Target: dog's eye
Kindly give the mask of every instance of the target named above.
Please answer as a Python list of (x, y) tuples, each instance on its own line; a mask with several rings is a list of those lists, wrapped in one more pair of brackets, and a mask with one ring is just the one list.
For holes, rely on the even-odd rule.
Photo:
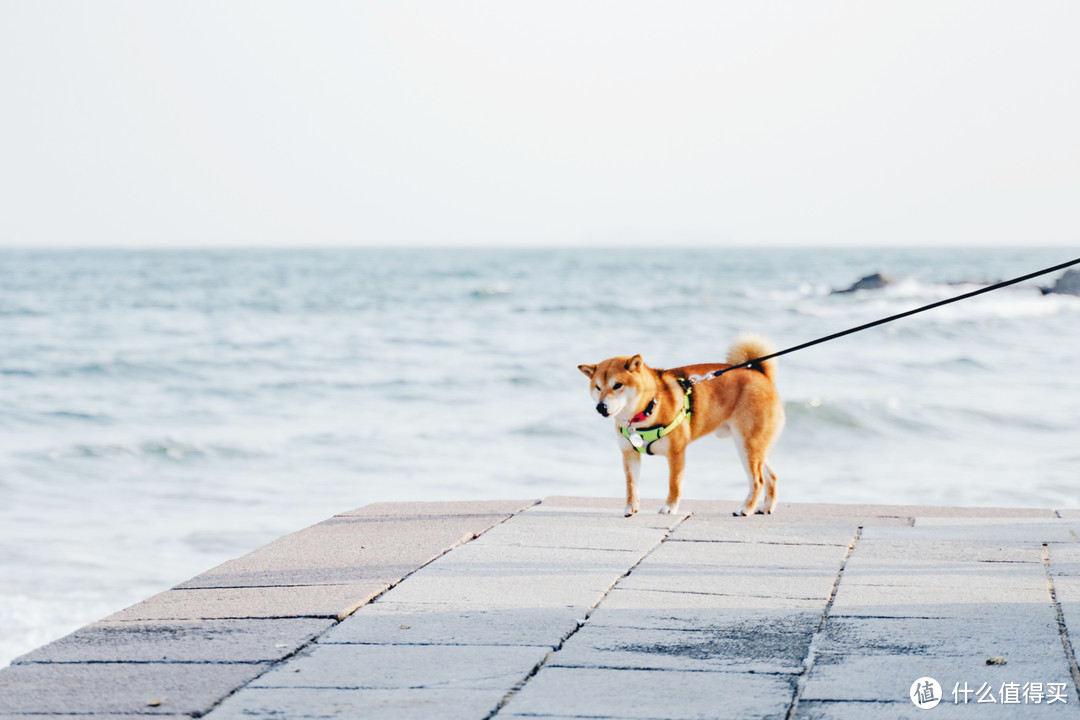
[(600, 389), (602, 388), (598, 385), (594, 388), (598, 391), (602, 390)]
[(613, 386), (613, 390), (617, 390), (623, 387), (623, 384), (620, 382), (616, 382)]

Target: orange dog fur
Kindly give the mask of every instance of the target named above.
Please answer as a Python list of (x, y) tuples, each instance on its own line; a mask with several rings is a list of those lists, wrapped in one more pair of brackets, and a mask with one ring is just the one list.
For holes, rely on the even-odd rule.
[[(783, 407), (774, 384), (777, 370), (777, 359), (770, 359), (753, 368), (740, 368), (693, 385), (690, 397), (691, 411), (688, 419), (648, 446), (648, 453), (667, 456), (669, 467), (669, 490), (662, 514), (677, 512), (681, 494), (685, 462), (685, 450), (689, 443), (708, 434), (733, 438), (750, 483), (750, 491), (738, 515), (774, 512), (777, 500), (777, 476), (769, 461), (769, 452), (784, 425)], [(620, 428), (626, 428), (630, 435), (647, 428), (666, 427), (675, 421), (684, 406), (684, 391), (680, 381), (699, 379), (714, 371), (741, 364), (774, 352), (771, 344), (759, 335), (743, 335), (738, 338), (729, 351), (726, 364), (700, 364), (664, 370), (649, 368), (640, 356), (611, 358), (594, 365), (578, 365), (579, 370), (590, 378), (592, 395), (598, 412), (605, 417), (613, 417), (626, 477), (627, 497), (625, 515), (630, 516), (639, 510), (638, 482), (642, 455)]]

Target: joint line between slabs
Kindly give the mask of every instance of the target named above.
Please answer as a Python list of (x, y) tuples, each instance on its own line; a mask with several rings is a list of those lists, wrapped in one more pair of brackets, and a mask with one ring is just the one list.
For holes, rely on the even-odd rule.
[(790, 706), (786, 715), (786, 720), (794, 720), (798, 706), (816, 658), (818, 644), (823, 636), (828, 618), (835, 600), (845, 568), (861, 536), (864, 527), (859, 525), (842, 559), (831, 591), (822, 614), (819, 626), (811, 639), (803, 665), (803, 669), (797, 676), (796, 685)]
[(801, 542), (796, 540), (786, 541), (776, 541), (749, 539), (719, 539), (715, 540), (674, 538), (669, 542), (678, 543), (698, 543), (721, 544), (746, 544), (763, 545), (829, 547), (844, 547), (844, 543), (814, 542)]
[(1062, 607), (1056, 593), (1056, 589), (1050, 567), (1050, 547), (1049, 543), (1042, 543), (1042, 558), (1046, 577), (1048, 594), (1056, 614), (1059, 633), (1070, 672), (1078, 696), (1080, 696), (1080, 670), (1068, 631)]
[(585, 625), (598, 607), (624, 579), (640, 566), (640, 564), (665, 542), (675, 530), (694, 513), (688, 513), (673, 526), (629, 568), (612, 583), (599, 600), (590, 607), (575, 627), (555, 645), (554, 649), (547, 653), (518, 684), (505, 695), (493, 711), (486, 716), (483, 720), (491, 720), (496, 717), (515, 695), (523, 689), (531, 679), (537, 675), (547, 664), (553, 654), (561, 650), (565, 643)]

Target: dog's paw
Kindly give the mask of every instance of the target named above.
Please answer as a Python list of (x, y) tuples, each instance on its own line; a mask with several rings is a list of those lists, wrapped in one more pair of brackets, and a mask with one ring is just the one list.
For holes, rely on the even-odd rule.
[(624, 510), (624, 517), (630, 517), (637, 513), (638, 509), (628, 504)]
[(745, 517), (753, 513), (748, 511), (744, 508), (734, 512), (731, 514), (735, 517)]
[(678, 504), (665, 504), (659, 509), (659, 514), (672, 514), (677, 512)]

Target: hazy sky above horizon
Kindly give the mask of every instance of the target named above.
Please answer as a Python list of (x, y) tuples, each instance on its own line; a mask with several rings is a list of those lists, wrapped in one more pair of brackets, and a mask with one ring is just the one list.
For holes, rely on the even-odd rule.
[(643, 245), (1080, 245), (1080, 3), (995, 1), (634, 2), (204, 2), (4, 0), (0, 4), (0, 198), (0, 246), (46, 246)]

